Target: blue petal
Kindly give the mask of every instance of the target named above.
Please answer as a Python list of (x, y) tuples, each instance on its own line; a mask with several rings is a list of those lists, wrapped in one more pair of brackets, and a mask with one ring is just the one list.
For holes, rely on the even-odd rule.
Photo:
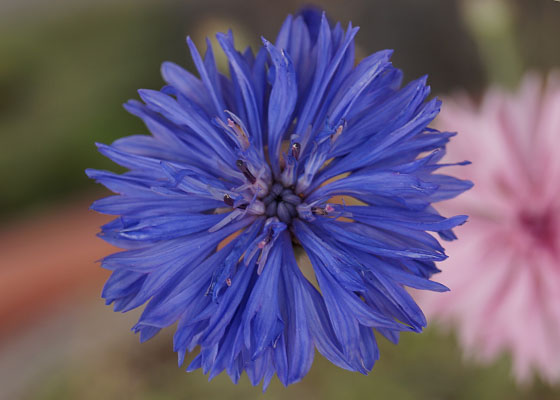
[(385, 196), (390, 197), (421, 196), (427, 196), (433, 193), (438, 189), (437, 185), (430, 182), (424, 182), (414, 175), (408, 174), (402, 174), (397, 171), (371, 171), (367, 173), (357, 173), (328, 184), (318, 189), (307, 197), (307, 201), (310, 202), (325, 200), (336, 195), (350, 195), (367, 201), (369, 195)]
[(303, 275), (293, 257), (286, 258), (287, 273), (284, 273), (286, 281), (290, 280), (293, 286), (294, 293), (299, 294), (295, 299), (297, 306), (296, 310), (305, 312), (305, 319), (314, 344), (319, 352), (337, 366), (349, 370), (354, 370), (343, 354), (341, 346), (335, 334), (329, 319), (325, 303), (321, 295)]
[(282, 248), (278, 245), (274, 245), (268, 258), (262, 274), (258, 278), (255, 285), (252, 290), (244, 312), (243, 321), (245, 346), (251, 350), (251, 360), (257, 359), (267, 347), (272, 346), (278, 339), (284, 327), (284, 323), (281, 318), (278, 301), (279, 278), (280, 270), (282, 263)]
[(216, 34), (217, 39), (229, 60), (232, 74), (235, 78), (242, 96), (244, 106), (248, 124), (250, 138), (258, 149), (262, 149), (262, 135), (261, 126), (257, 103), (253, 85), (251, 72), (246, 62), (234, 48), (233, 40), (230, 36), (223, 34)]
[(205, 87), (203, 83), (192, 74), (186, 70), (174, 63), (168, 61), (161, 64), (161, 72), (162, 76), (167, 83), (172, 86), (185, 96), (193, 101), (198, 103), (199, 106), (205, 109), (211, 109), (211, 100), (204, 89)]
[(203, 115), (200, 109), (198, 111), (195, 105), (184, 96), (180, 96), (181, 104), (169, 96), (159, 91), (144, 89), (138, 91), (140, 96), (149, 108), (161, 114), (177, 125), (189, 127), (198, 137), (210, 147), (215, 149), (217, 154), (225, 161), (232, 165), (234, 164), (234, 156), (231, 151), (231, 147), (226, 142), (221, 133), (217, 131), (213, 125), (208, 122), (208, 117)]
[(350, 248), (354, 248), (370, 254), (393, 258), (407, 258), (432, 261), (442, 261), (447, 258), (438, 242), (428, 234), (422, 235), (415, 237), (408, 236), (402, 237), (396, 234), (388, 234), (382, 230), (378, 230), (358, 223), (341, 222), (327, 219), (322, 219), (312, 225), (312, 229), (323, 237), (331, 237), (339, 243), (343, 243)]
[(98, 200), (92, 204), (91, 209), (101, 213), (113, 215), (134, 216), (138, 217), (163, 215), (177, 213), (186, 210), (193, 212), (199, 212), (208, 210), (223, 206), (223, 202), (214, 200), (193, 197), (179, 196), (174, 197), (160, 195), (152, 192), (139, 196), (123, 196), (117, 195)]
[[(283, 318), (285, 322), (284, 334), (282, 340), (285, 344), (287, 371), (287, 376), (283, 383), (286, 385), (294, 383), (302, 379), (308, 372), (312, 364), (314, 356), (314, 348), (309, 327), (309, 321), (306, 309), (313, 306), (305, 302), (305, 296), (302, 292), (301, 285), (301, 276), (290, 243), (290, 239), (286, 231), (281, 235), (279, 246), (283, 247), (283, 261), (284, 267), (281, 275), (284, 286), (283, 301), (280, 303), (284, 305)], [(297, 273), (292, 272), (297, 269)], [(280, 371), (277, 375), (281, 376)]]
[(199, 73), (206, 89), (210, 96), (214, 105), (213, 110), (213, 114), (225, 119), (225, 113), (224, 115), (225, 105), (221, 93), (221, 88), (218, 79), (218, 74), (213, 55), (213, 53), (210, 40), (206, 42), (208, 47), (206, 54), (205, 60), (203, 61), (199, 53), (191, 39), (187, 36), (187, 42), (191, 52), (192, 58)]
[(122, 239), (137, 241), (153, 242), (163, 240), (168, 240), (198, 232), (206, 231), (224, 217), (217, 214), (195, 214), (184, 213), (177, 215), (170, 214), (163, 216), (157, 216), (145, 217), (141, 219), (124, 217), (117, 219), (118, 225), (102, 226), (103, 236), (111, 236)]
[(317, 39), (318, 34), (322, 20), (322, 16), (325, 13), (320, 9), (316, 7), (308, 5), (303, 8), (297, 13), (302, 16), (308, 28), (311, 37), (311, 41), (314, 43)]
[(274, 46), (263, 38), (263, 42), (270, 55), (275, 71), (275, 77), (269, 99), (268, 118), (268, 135), (269, 155), (272, 167), (276, 177), (280, 174), (279, 158), (281, 141), (292, 118), (292, 114), (297, 98), (297, 90), (295, 73), (290, 57), (285, 53)]
[(358, 65), (346, 78), (338, 92), (337, 96), (334, 97), (331, 108), (328, 113), (330, 121), (335, 124), (347, 115), (350, 110), (363, 92), (367, 89), (368, 85), (372, 82), (385, 67), (389, 65), (388, 61), (392, 53), (392, 50), (385, 50), (373, 54), (361, 61)]
[(413, 211), (403, 208), (375, 206), (377, 207), (348, 206), (343, 209), (348, 217), (360, 222), (373, 226), (389, 229), (395, 224), (417, 230), (440, 231), (449, 229), (461, 225), (466, 222), (468, 216), (464, 215), (455, 216), (450, 218), (444, 218), (438, 214), (421, 211)]

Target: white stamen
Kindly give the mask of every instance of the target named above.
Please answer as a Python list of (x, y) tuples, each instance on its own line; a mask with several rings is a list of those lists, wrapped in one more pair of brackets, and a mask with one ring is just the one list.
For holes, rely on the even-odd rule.
[(334, 134), (331, 135), (331, 144), (335, 144), (333, 143), (339, 138), (343, 131), (344, 127), (342, 124), (338, 126)]

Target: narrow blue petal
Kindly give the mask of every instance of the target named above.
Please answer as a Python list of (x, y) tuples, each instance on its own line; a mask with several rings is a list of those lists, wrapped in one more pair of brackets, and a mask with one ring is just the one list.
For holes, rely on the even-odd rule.
[(111, 172), (91, 169), (87, 169), (85, 172), (89, 178), (93, 179), (102, 184), (112, 192), (129, 196), (141, 196), (151, 192), (151, 185), (162, 184), (158, 182), (155, 182), (147, 177), (139, 177), (129, 173), (125, 173), (120, 175)]
[(188, 127), (204, 142), (211, 148), (216, 149), (217, 154), (221, 156), (225, 161), (233, 164), (233, 155), (230, 147), (226, 142), (222, 134), (216, 130), (214, 126), (208, 121), (208, 117), (201, 114), (201, 110), (197, 110), (196, 106), (185, 97), (179, 97), (181, 104), (176, 100), (165, 94), (159, 91), (144, 89), (138, 90), (138, 92), (143, 101), (147, 104), (148, 107), (164, 116), (174, 123), (180, 125)]
[(362, 325), (360, 325), (360, 350), (362, 357), (365, 369), (369, 371), (372, 369), (375, 363), (379, 358), (379, 349), (372, 329)]
[[(312, 228), (315, 232), (319, 232), (321, 237), (331, 237), (339, 243), (343, 243), (350, 248), (354, 248), (370, 254), (393, 258), (408, 258), (420, 260), (435, 261), (442, 261), (447, 258), (436, 240), (428, 234), (416, 238), (408, 237), (401, 237), (357, 223), (351, 223), (328, 220), (313, 224)], [(434, 241), (428, 240), (430, 236)]]
[(136, 294), (142, 285), (145, 278), (145, 275), (141, 273), (132, 271), (121, 270), (119, 271), (113, 271), (110, 277), (104, 285), (102, 293), (102, 297), (110, 304), (117, 299), (120, 298), (126, 297), (132, 294)]
[[(383, 157), (384, 152), (394, 144), (420, 134), (435, 117), (439, 113), (440, 103), (437, 99), (433, 99), (419, 108), (415, 116), (409, 119), (399, 116), (397, 120), (403, 120), (404, 124), (396, 127), (392, 124), (387, 126), (377, 134), (373, 136), (361, 146), (328, 167), (329, 175), (324, 177), (327, 179), (348, 171), (352, 171), (366, 166), (372, 164)], [(423, 99), (425, 95), (423, 95), (418, 98)]]
[(451, 176), (438, 174), (432, 174), (429, 178), (428, 182), (438, 185), (438, 191), (434, 193), (429, 196), (431, 202), (437, 202), (450, 199), (455, 197), (463, 192), (468, 190), (473, 187), (473, 183), (468, 180), (462, 180)]
[(204, 89), (205, 87), (203, 83), (192, 74), (183, 68), (172, 62), (164, 62), (161, 66), (161, 72), (162, 76), (167, 83), (172, 86), (186, 97), (198, 103), (198, 105), (204, 109), (211, 109), (211, 100)]
[(232, 285), (225, 292), (212, 315), (209, 322), (209, 325), (204, 335), (201, 339), (201, 344), (205, 346), (209, 346), (219, 342), (228, 325), (232, 319), (238, 306), (239, 306), (252, 279), (254, 279), (255, 263), (252, 263), (247, 266), (241, 265), (236, 275), (236, 279), (232, 281)]
[(145, 217), (141, 219), (124, 217), (117, 220), (119, 222), (118, 226), (102, 227), (103, 236), (113, 236), (122, 239), (137, 241), (141, 241), (154, 242), (162, 240), (168, 240), (198, 232), (206, 231), (212, 226), (216, 224), (223, 216), (216, 214), (189, 214), (186, 213), (177, 215), (170, 214), (163, 216)]
[(268, 51), (263, 47), (261, 47), (255, 57), (251, 67), (251, 71), (253, 82), (253, 88), (258, 111), (260, 118), (260, 123), (261, 127), (266, 126), (266, 116), (264, 110), (268, 100), (268, 89), (269, 89), (267, 81), (267, 69)]
[[(285, 385), (294, 383), (302, 379), (307, 373), (311, 367), (314, 356), (314, 347), (309, 326), (310, 320), (307, 316), (307, 308), (313, 308), (315, 305), (306, 303), (305, 296), (301, 287), (301, 277), (290, 242), (289, 236), (285, 232), (280, 239), (279, 246), (283, 247), (283, 258), (284, 268), (282, 268), (282, 280), (284, 284), (284, 311), (285, 329), (283, 337), (283, 342), (285, 342), (287, 369), (287, 378), (284, 382)], [(292, 272), (297, 269), (298, 273)]]
[(295, 298), (299, 305), (296, 310), (304, 310), (306, 323), (309, 328), (309, 332), (318, 351), (326, 358), (339, 367), (349, 370), (354, 370), (344, 355), (329, 319), (325, 303), (321, 295), (309, 281), (302, 274), (294, 258), (287, 256), (286, 273), (294, 286), (294, 292), (301, 296)]
[(181, 196), (176, 197), (159, 195), (153, 192), (147, 192), (140, 196), (123, 196), (117, 195), (98, 200), (92, 204), (91, 209), (101, 213), (113, 215), (124, 215), (140, 217), (145, 216), (153, 216), (177, 213), (186, 210), (193, 212), (201, 212), (223, 206), (223, 202), (209, 199), (204, 199)]
[[(414, 328), (414, 330), (419, 331), (426, 326), (426, 320), (420, 308), (404, 288), (392, 281), (382, 274), (378, 273), (372, 268), (368, 276), (370, 284), (378, 290), (385, 304), (390, 304), (394, 310), (391, 314), (400, 321)], [(380, 300), (375, 302), (379, 304)], [(367, 298), (367, 294), (364, 296)]]
[(317, 41), (316, 60), (313, 82), (311, 87), (307, 94), (305, 103), (300, 114), (301, 117), (298, 121), (296, 132), (300, 133), (305, 132), (312, 123), (316, 110), (319, 106), (322, 95), (323, 86), (328, 83), (328, 81), (323, 85), (323, 82), (326, 81), (325, 76), (332, 53), (331, 31), (327, 19), (323, 13), (320, 26), (320, 32)]
[[(344, 291), (339, 289), (334, 281), (328, 274), (323, 272), (322, 266), (314, 266), (314, 270), (325, 301), (329, 317), (338, 340), (341, 344), (344, 355), (354, 370), (366, 374), (367, 370), (364, 365), (363, 358), (360, 349), (361, 336), (360, 333), (360, 322), (367, 322), (368, 327), (373, 321), (366, 317), (368, 312), (364, 303), (356, 297), (355, 301), (351, 300), (351, 295), (345, 294)], [(361, 314), (362, 321), (357, 320), (357, 314)], [(379, 324), (380, 327), (394, 327), (383, 324)], [(361, 308), (359, 311), (350, 307)]]
[(348, 195), (367, 200), (368, 195), (374, 195), (391, 197), (420, 196), (427, 196), (436, 192), (438, 187), (435, 183), (421, 181), (417, 176), (409, 174), (402, 174), (398, 172), (390, 171), (370, 171), (372, 172), (357, 173), (328, 184), (318, 189), (308, 196), (308, 201), (311, 202), (322, 200), (326, 200), (336, 195)]
[(467, 221), (467, 215), (462, 215), (456, 216), (449, 218), (445, 218), (436, 213), (417, 211), (412, 211), (405, 208), (389, 207), (375, 206), (377, 207), (348, 206), (344, 208), (344, 215), (357, 221), (373, 226), (383, 227), (389, 229), (395, 224), (417, 230), (440, 231), (450, 229), (463, 224)]
[(280, 173), (279, 157), (280, 153), (280, 145), (288, 126), (292, 119), (292, 115), (297, 99), (297, 88), (294, 67), (290, 58), (287, 54), (277, 48), (263, 38), (263, 42), (270, 55), (275, 72), (275, 76), (270, 95), (268, 109), (268, 137), (269, 155), (275, 176), (278, 177)]
[(229, 247), (209, 256), (204, 262), (193, 264), (186, 268), (182, 278), (172, 290), (160, 293), (149, 302), (139, 320), (139, 324), (158, 327), (162, 328), (171, 325), (182, 316), (194, 314), (198, 308), (197, 298), (204, 295), (209, 283), (212, 273), (212, 269), (216, 263), (222, 262), (228, 254)]
[(346, 257), (346, 254), (340, 251), (335, 247), (330, 245), (324, 235), (325, 241), (319, 236), (314, 234), (312, 230), (307, 228), (304, 224), (298, 224), (297, 232), (300, 233), (298, 237), (303, 247), (306, 251), (312, 262), (324, 265), (332, 275), (335, 275), (343, 287), (350, 291), (359, 292), (364, 290), (364, 283), (359, 273), (353, 266), (357, 266), (352, 259)]
[(246, 62), (234, 48), (233, 39), (227, 35), (223, 34), (216, 34), (217, 39), (229, 60), (232, 71), (232, 75), (234, 75), (239, 86), (243, 101), (247, 118), (250, 138), (258, 149), (262, 149), (262, 135), (261, 126), (257, 103), (251, 78), (252, 74)]
[(346, 117), (349, 111), (360, 96), (367, 88), (369, 84), (373, 81), (384, 68), (389, 65), (388, 60), (392, 54), (392, 50), (385, 50), (373, 54), (361, 61), (358, 65), (346, 78), (342, 86), (339, 90), (337, 96), (334, 97), (331, 108), (328, 113), (330, 121), (335, 124), (342, 119)]
[(322, 21), (322, 15), (325, 15), (319, 8), (312, 6), (306, 6), (300, 10), (298, 14), (302, 16), (307, 26), (311, 36), (311, 39), (313, 43), (317, 40), (318, 34)]
[(257, 359), (267, 347), (274, 345), (278, 338), (284, 327), (284, 323), (281, 317), (278, 301), (279, 279), (280, 270), (282, 263), (282, 249), (277, 243), (272, 249), (263, 270), (251, 292), (248, 302), (245, 309), (243, 321), (245, 346), (251, 350), (251, 360)]
[(221, 263), (217, 263), (214, 272), (211, 285), (208, 290), (208, 294), (211, 294), (213, 302), (218, 302), (220, 294), (234, 278), (235, 273), (234, 268), (238, 266), (240, 258), (242, 257), (249, 247), (249, 245), (255, 238), (261, 230), (264, 222), (264, 218), (259, 218), (235, 240), (234, 245), (230, 250), (230, 252), (226, 259)]
[(213, 53), (210, 40), (206, 42), (208, 47), (206, 54), (205, 60), (203, 61), (196, 47), (190, 38), (191, 37), (187, 37), (187, 43), (190, 49), (192, 58), (207, 91), (210, 95), (214, 106), (212, 111), (214, 115), (218, 116), (223, 119), (225, 119), (225, 113), (224, 115), (225, 105), (221, 93), (216, 65), (213, 57)]

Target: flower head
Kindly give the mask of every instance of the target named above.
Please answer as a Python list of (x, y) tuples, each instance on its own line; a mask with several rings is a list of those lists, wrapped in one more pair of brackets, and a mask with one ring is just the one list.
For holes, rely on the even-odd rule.
[(484, 97), (479, 107), (465, 97), (450, 98), (438, 120), (441, 128), (453, 126), (462, 133), (449, 149), (450, 156), (457, 157), (467, 154), (474, 162), (472, 166), (456, 172), (461, 176), (471, 178), (476, 182), (476, 187), (452, 205), (447, 205), (445, 210), (452, 212), (454, 206), (467, 211), (471, 217), (469, 224), (461, 229), (461, 245), (450, 245), (450, 257), (440, 279), (454, 289), (437, 299), (424, 294), (422, 302), (430, 313), (444, 322), (457, 324), (461, 343), (468, 352), (485, 360), (492, 360), (505, 350), (512, 352), (514, 373), (518, 381), (528, 381), (534, 368), (546, 379), (552, 381), (560, 379), (560, 202), (560, 158), (556, 152), (560, 147), (560, 78), (551, 74), (547, 88), (542, 91), (542, 81), (537, 75), (527, 75), (516, 95), (492, 88)]
[[(441, 107), (437, 99), (426, 101), (429, 91), (424, 77), (401, 88), (402, 73), (388, 62), (392, 51), (380, 51), (354, 64), (354, 39), (358, 28), (331, 26), (324, 15), (308, 10), (285, 21), (274, 44), (264, 39), (258, 52), (235, 50), (232, 32), (216, 36), (229, 61), (230, 78), (218, 73), (210, 41), (203, 58), (190, 39), (186, 38), (200, 79), (173, 63), (164, 63), (161, 70), (168, 85), (159, 90), (139, 90), (142, 102), (131, 100), (124, 107), (144, 121), (152, 136), (130, 136), (99, 147), (101, 153), (130, 170), (122, 175), (89, 169), (87, 174), (118, 194), (93, 203), (96, 211), (121, 216), (102, 228), (101, 238), (126, 250), (104, 258), (102, 266), (113, 271), (102, 294), (120, 312), (148, 303), (134, 328), (144, 342), (161, 329), (178, 322), (173, 344), (182, 365), (186, 353), (201, 348), (188, 370), (201, 368), (212, 377), (225, 370), (236, 383), (244, 369), (254, 385), (263, 380), (265, 388), (275, 373), (284, 385), (299, 381), (311, 367), (315, 348), (333, 363), (345, 369), (368, 373), (379, 356), (373, 329), (396, 343), (400, 331), (420, 331), (427, 321), (403, 286), (440, 291), (447, 288), (428, 279), (437, 269), (434, 262), (445, 259), (444, 249), (428, 231), (436, 232), (445, 239), (454, 239), (451, 228), (464, 222), (465, 216), (443, 218), (430, 203), (450, 198), (471, 187), (470, 182), (435, 173), (451, 135), (427, 127)], [(303, 276), (293, 249), (300, 248), (310, 259), (316, 283)], [(336, 200), (345, 195), (355, 206)]]

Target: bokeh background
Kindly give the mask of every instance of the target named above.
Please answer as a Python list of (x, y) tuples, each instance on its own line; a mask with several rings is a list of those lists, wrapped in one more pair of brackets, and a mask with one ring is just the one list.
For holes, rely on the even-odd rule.
[[(159, 88), (163, 83), (158, 73), (161, 62), (167, 59), (194, 69), (183, 40), (188, 33), (202, 49), (204, 37), (232, 27), (239, 45), (258, 45), (261, 34), (272, 40), (286, 15), (308, 3), (294, 0), (273, 1), (199, 0), (0, 0), (0, 399), (248, 399), (252, 398), (333, 399), (560, 399), (560, 388), (539, 382), (517, 387), (510, 375), (510, 361), (507, 356), (486, 367), (463, 357), (451, 332), (432, 326), (422, 335), (404, 334), (398, 347), (380, 339), (381, 357), (369, 377), (337, 369), (318, 355), (309, 375), (300, 383), (285, 389), (274, 379), (266, 394), (251, 386), (245, 376), (236, 387), (223, 375), (209, 383), (200, 371), (188, 374), (178, 367), (171, 343), (171, 330), (141, 345), (129, 330), (138, 314), (113, 314), (98, 296), (108, 274), (95, 261), (113, 250), (94, 236), (99, 225), (109, 220), (88, 210), (89, 203), (107, 193), (85, 177), (84, 168), (116, 169), (95, 150), (94, 142), (108, 143), (121, 136), (146, 132), (142, 123), (122, 110), (121, 104), (136, 95), (137, 88)], [(441, 96), (463, 89), (476, 99), (490, 83), (514, 88), (525, 70), (547, 71), (560, 66), (560, 2), (549, 0), (377, 0), (348, 1), (318, 0), (313, 3), (325, 9), (332, 19), (361, 26), (357, 39), (359, 57), (384, 48), (395, 48), (393, 63), (404, 70), (406, 81), (428, 73), (433, 93)]]

